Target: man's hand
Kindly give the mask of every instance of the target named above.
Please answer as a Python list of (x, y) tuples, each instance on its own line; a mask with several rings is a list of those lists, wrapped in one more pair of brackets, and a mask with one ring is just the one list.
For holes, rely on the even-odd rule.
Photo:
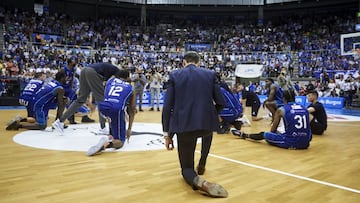
[(173, 150), (174, 147), (172, 138), (169, 136), (167, 132), (164, 132), (165, 145), (167, 150)]

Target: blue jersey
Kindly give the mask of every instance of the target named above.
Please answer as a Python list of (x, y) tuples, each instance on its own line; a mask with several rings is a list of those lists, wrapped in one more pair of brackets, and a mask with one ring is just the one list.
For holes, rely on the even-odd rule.
[(35, 99), (36, 94), (43, 85), (44, 83), (44, 81), (36, 79), (31, 79), (27, 85), (25, 87), (20, 96), (19, 101), (20, 104), (26, 106), (33, 103)]
[[(283, 91), (281, 87), (277, 84), (273, 83), (275, 84), (270, 85), (273, 86), (277, 87), (276, 88), (276, 91), (274, 97), (274, 101), (276, 101), (276, 104), (283, 104)], [(267, 95), (268, 97), (270, 92), (270, 90)]]
[(72, 68), (70, 69), (66, 66), (65, 65), (63, 69), (66, 76), (66, 83), (62, 85), (64, 87), (65, 91), (66, 92), (70, 92), (72, 88), (72, 84), (75, 76), (75, 68)]
[(74, 80), (73, 89), (75, 92), (79, 89), (80, 85), (79, 79), (76, 77), (74, 77)]
[(60, 88), (63, 89), (62, 85), (57, 81), (56, 80), (52, 80), (44, 86), (36, 93), (34, 106), (33, 109), (34, 113), (35, 111), (35, 116), (36, 120), (39, 125), (46, 126), (47, 121), (48, 117), (48, 113), (50, 109), (55, 109), (57, 106), (57, 95), (56, 90)]
[(307, 109), (306, 108), (299, 104), (293, 103), (288, 103), (282, 107), (284, 110), (284, 116), (285, 132), (288, 136), (298, 139), (296, 140), (303, 139), (307, 140), (311, 139), (311, 129), (309, 123), (309, 113)]
[(104, 101), (99, 103), (99, 111), (111, 120), (110, 125), (111, 132), (114, 139), (118, 139), (125, 143), (126, 137), (126, 131), (125, 112), (124, 110), (128, 100), (133, 92), (133, 88), (131, 84), (120, 79), (116, 78), (112, 78), (108, 80), (105, 88), (104, 97)]
[(228, 120), (232, 122), (233, 121), (241, 115), (243, 111), (242, 106), (240, 102), (235, 95), (231, 92), (222, 87), (220, 88), (224, 97), (225, 102), (225, 106), (219, 115), (224, 118), (224, 117), (228, 117), (232, 119)]
[(35, 105), (44, 105), (49, 106), (47, 105), (54, 107), (57, 103), (57, 98), (56, 100), (57, 94), (54, 92), (59, 88), (63, 88), (61, 84), (57, 81), (56, 80), (52, 80), (40, 89), (38, 91), (36, 94), (35, 99), (36, 100)]
[(283, 108), (284, 114), (283, 119), (285, 128), (285, 132), (281, 134), (274, 133), (270, 132), (265, 132), (264, 136), (267, 142), (274, 145), (284, 148), (293, 149), (305, 149), (309, 147), (312, 138), (312, 134), (309, 119), (309, 113), (307, 109), (301, 105), (292, 102), (285, 105), (279, 108)]
[(130, 83), (129, 83), (117, 78), (112, 78), (110, 79), (109, 79), (106, 85), (104, 95), (104, 102), (112, 103), (114, 108), (124, 110), (127, 102), (129, 98), (133, 91), (133, 88)]

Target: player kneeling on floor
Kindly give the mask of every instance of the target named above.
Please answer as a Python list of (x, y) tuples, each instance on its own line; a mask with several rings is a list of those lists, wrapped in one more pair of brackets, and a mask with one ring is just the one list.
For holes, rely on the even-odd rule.
[[(99, 110), (101, 114), (108, 118), (110, 123), (110, 135), (107, 137), (102, 137), (97, 144), (89, 149), (87, 153), (88, 156), (92, 156), (102, 151), (107, 148), (111, 148), (120, 149), (124, 144), (126, 139), (129, 141), (131, 134), (131, 130), (136, 110), (136, 98), (134, 93), (133, 95), (133, 88), (128, 81), (130, 81), (129, 74), (129, 70), (121, 69), (116, 77), (113, 77), (108, 80), (106, 84), (104, 96), (104, 101), (99, 104)], [(128, 128), (126, 130), (125, 108), (129, 116)]]

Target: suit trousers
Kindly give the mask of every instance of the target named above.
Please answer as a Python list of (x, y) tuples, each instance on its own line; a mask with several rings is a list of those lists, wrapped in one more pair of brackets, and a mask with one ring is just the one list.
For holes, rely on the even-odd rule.
[(201, 157), (198, 164), (205, 167), (207, 158), (209, 153), (212, 141), (213, 135), (213, 131), (201, 130), (187, 132), (181, 133), (176, 133), (177, 135), (178, 155), (182, 172), (182, 175), (186, 182), (190, 185), (195, 189), (193, 181), (197, 174), (194, 169), (194, 155), (196, 147), (197, 142), (197, 138), (202, 137)]

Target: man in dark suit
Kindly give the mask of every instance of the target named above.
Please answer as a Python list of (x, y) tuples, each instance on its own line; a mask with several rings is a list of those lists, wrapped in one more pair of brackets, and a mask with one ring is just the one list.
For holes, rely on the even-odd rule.
[[(215, 72), (205, 69), (197, 67), (200, 61), (200, 56), (195, 52), (187, 52), (184, 56), (184, 68), (171, 72), (169, 76), (168, 85), (162, 112), (162, 122), (166, 147), (169, 151), (173, 149), (173, 134), (177, 135), (178, 154), (183, 177), (188, 184), (195, 190), (199, 190), (212, 197), (227, 197), (229, 193), (220, 185), (215, 183), (211, 183), (197, 176), (204, 174), (206, 161), (210, 148), (212, 140), (213, 132), (217, 130), (219, 125), (218, 114), (225, 105), (225, 102)], [(198, 138), (202, 138), (201, 158), (198, 167), (198, 175), (194, 169), (194, 155)]]

